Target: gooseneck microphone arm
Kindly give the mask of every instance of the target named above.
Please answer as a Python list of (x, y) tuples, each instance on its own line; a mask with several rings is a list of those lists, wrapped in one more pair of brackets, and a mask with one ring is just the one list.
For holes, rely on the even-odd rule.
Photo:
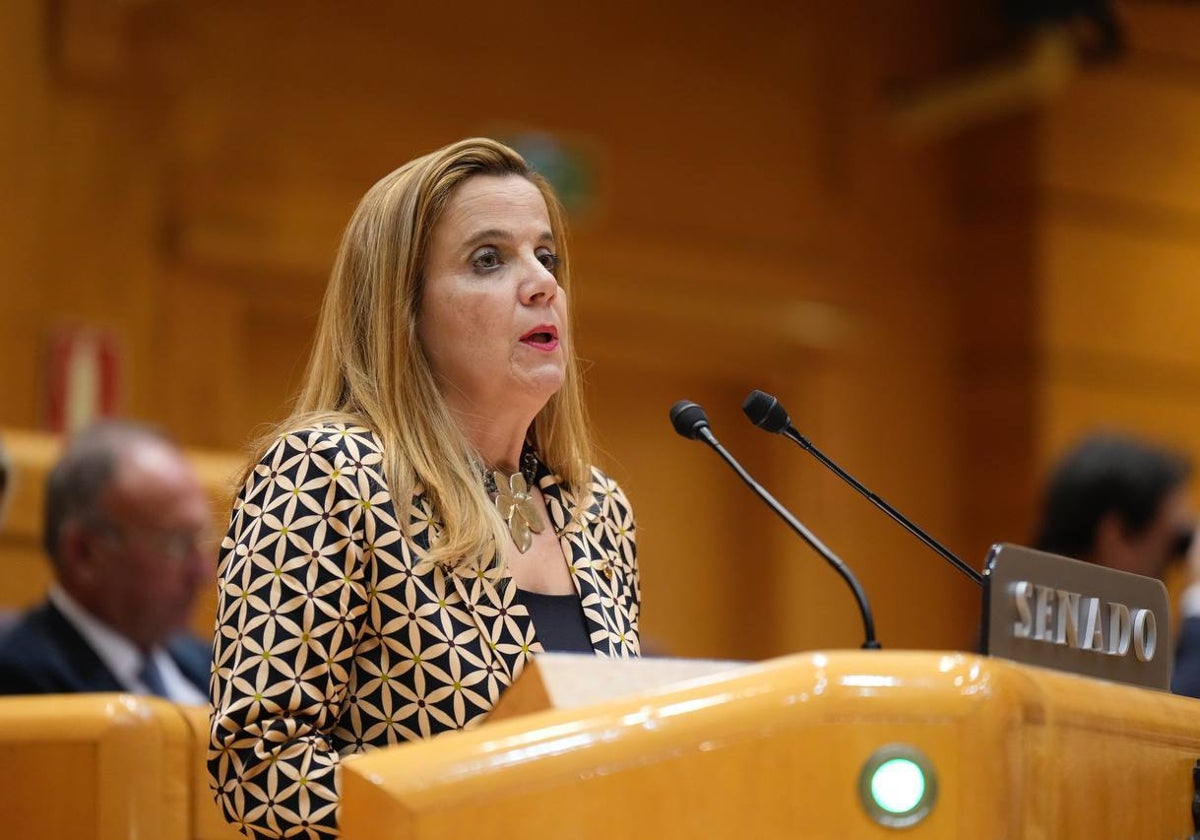
[(692, 440), (700, 440), (709, 445), (768, 506), (842, 577), (851, 589), (862, 617), (865, 639), (861, 647), (865, 649), (877, 649), (881, 647), (875, 636), (874, 621), (866, 596), (859, 582), (847, 566), (811, 532), (777, 501), (765, 488), (761, 486), (719, 442), (711, 431), (704, 409), (696, 403), (684, 400), (675, 404), (670, 411), (671, 421), (678, 434)]
[(803, 448), (830, 470), (927, 546), (953, 565), (978, 585), (982, 585), (983, 576), (885, 501), (864, 486), (824, 454), (793, 427), (786, 411), (775, 397), (760, 390), (753, 390), (743, 403), (743, 411), (753, 424), (767, 431), (782, 434)]

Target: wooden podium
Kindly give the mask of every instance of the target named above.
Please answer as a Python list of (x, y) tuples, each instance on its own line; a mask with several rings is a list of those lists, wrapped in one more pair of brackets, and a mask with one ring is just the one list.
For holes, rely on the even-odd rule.
[[(345, 840), (483, 840), (487, 838), (839, 838), (1189, 838), (1193, 833), (1194, 766), (1200, 757), (1200, 701), (963, 653), (841, 651), (790, 656), (752, 665), (705, 663), (689, 676), (686, 664), (649, 660), (620, 662), (552, 656), (531, 664), (488, 722), (475, 729), (356, 757), (343, 763), (342, 823)], [(925, 796), (916, 820), (891, 828), (870, 816), (869, 762), (909, 753), (925, 774)]]

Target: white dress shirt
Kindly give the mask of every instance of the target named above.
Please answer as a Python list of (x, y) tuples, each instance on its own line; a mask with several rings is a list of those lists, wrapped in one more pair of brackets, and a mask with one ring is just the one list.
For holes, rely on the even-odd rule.
[[(143, 667), (144, 656), (138, 647), (125, 637), (86, 610), (60, 586), (56, 584), (50, 590), (48, 596), (51, 602), (80, 634), (123, 687), (131, 693), (142, 695), (154, 694), (137, 678)], [(161, 647), (156, 647), (150, 653), (166, 687), (168, 699), (184, 704), (203, 704), (208, 702), (207, 696), (198, 690), (183, 674), (167, 651)]]
[(1180, 600), (1181, 611), (1184, 619), (1200, 616), (1200, 584), (1189, 584), (1182, 594)]

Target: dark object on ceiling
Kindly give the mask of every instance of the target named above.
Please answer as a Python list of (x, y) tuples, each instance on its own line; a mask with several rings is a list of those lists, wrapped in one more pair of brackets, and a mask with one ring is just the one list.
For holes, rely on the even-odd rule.
[(1113, 0), (1006, 0), (1006, 11), (1013, 23), (1023, 31), (1035, 31), (1049, 27), (1069, 28), (1074, 37), (1080, 58), (1087, 63), (1110, 61), (1120, 57), (1125, 47), (1124, 33)]

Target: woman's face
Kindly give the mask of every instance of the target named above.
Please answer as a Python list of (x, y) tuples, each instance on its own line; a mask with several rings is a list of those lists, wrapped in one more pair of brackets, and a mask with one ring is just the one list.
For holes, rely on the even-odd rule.
[(478, 175), (457, 186), (432, 234), (425, 266), (418, 335), (446, 401), (457, 414), (491, 419), (511, 410), (535, 414), (564, 383), (567, 336), (566, 299), (555, 277), (557, 253), (545, 202), (537, 187), (521, 176)]

